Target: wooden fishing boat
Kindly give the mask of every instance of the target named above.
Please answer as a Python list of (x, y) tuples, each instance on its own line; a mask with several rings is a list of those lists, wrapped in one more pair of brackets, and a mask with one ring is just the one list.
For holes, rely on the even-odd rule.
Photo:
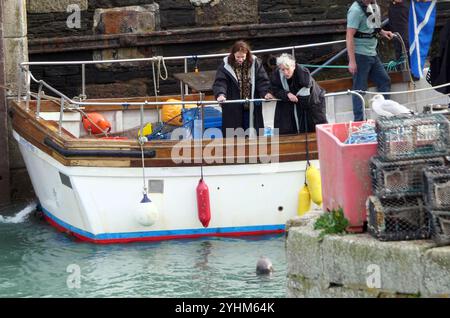
[[(136, 133), (145, 123), (158, 121), (161, 104), (171, 98), (182, 99), (186, 102), (206, 103), (213, 100), (212, 96), (201, 94), (95, 100), (85, 99), (78, 103), (61, 94), (54, 98), (46, 98), (40, 89), (34, 97), (30, 90), (30, 74), (27, 67), (22, 67), (29, 81), (26, 96), (21, 96), (12, 105), (13, 136), (17, 140), (42, 210), (49, 224), (82, 240), (97, 243), (112, 243), (212, 236), (236, 236), (284, 232), (286, 221), (297, 215), (298, 193), (305, 180), (306, 159), (317, 160), (317, 143), (314, 133), (250, 138), (212, 138), (173, 140), (151, 140), (140, 143)], [(338, 122), (337, 105), (352, 105), (346, 92), (351, 86), (351, 78), (320, 82), (328, 92), (344, 91), (328, 98), (328, 115)], [(94, 112), (101, 114), (112, 124), (111, 135), (91, 136), (83, 128), (83, 115)], [(201, 178), (206, 182), (209, 190), (210, 219), (206, 227), (199, 218), (196, 188)], [(392, 82), (407, 87), (400, 73), (392, 73)], [(151, 213), (146, 209), (143, 191), (152, 203)], [(262, 106), (273, 113), (275, 102), (267, 102)], [(49, 88), (45, 82), (35, 80), (44, 89)]]

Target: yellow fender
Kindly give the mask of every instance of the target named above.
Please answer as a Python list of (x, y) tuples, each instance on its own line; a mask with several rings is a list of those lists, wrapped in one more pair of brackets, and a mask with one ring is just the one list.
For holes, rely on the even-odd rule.
[(320, 205), (322, 204), (322, 195), (321, 178), (320, 173), (318, 169), (311, 165), (309, 165), (306, 170), (306, 182), (308, 186), (312, 200), (315, 204)]
[(299, 216), (301, 216), (310, 211), (311, 203), (311, 199), (309, 190), (307, 185), (305, 183), (304, 185), (299, 192), (298, 199), (298, 209), (297, 211)]
[[(143, 128), (143, 135), (146, 136), (151, 135), (152, 133), (152, 125), (151, 123), (147, 123)], [(139, 128), (138, 135), (139, 136), (141, 136), (141, 132)]]

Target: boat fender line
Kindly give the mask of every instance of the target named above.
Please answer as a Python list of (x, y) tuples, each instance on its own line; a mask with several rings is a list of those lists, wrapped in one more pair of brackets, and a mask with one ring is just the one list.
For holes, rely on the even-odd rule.
[[(58, 144), (48, 137), (44, 137), (44, 144), (65, 157), (75, 157), (79, 156), (92, 157), (116, 157), (120, 158), (127, 157), (135, 158), (139, 158), (143, 155), (140, 150), (78, 150), (66, 149), (58, 145)], [(147, 158), (154, 158), (156, 155), (156, 151), (152, 149), (144, 151), (144, 156)]]
[(157, 208), (154, 202), (149, 198), (147, 194), (147, 190), (145, 174), (144, 148), (143, 148), (146, 138), (142, 136), (138, 139), (141, 149), (142, 166), (143, 184), (143, 198), (140, 202), (136, 210), (136, 219), (138, 223), (144, 226), (151, 226), (157, 222), (159, 215)]

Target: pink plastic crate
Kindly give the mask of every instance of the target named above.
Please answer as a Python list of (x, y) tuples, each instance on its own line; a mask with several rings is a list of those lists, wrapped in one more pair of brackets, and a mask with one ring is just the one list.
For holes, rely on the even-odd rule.
[(366, 198), (372, 194), (371, 180), (369, 170), (369, 159), (373, 156), (377, 154), (377, 142), (362, 144), (344, 144), (349, 134), (350, 129), (359, 127), (366, 122), (353, 122), (351, 123), (341, 123), (317, 125), (316, 130), (318, 145), (322, 186), (323, 205), (324, 211), (336, 209), (342, 207), (345, 215), (350, 224), (348, 230), (354, 232), (362, 232), (363, 224), (366, 220)]

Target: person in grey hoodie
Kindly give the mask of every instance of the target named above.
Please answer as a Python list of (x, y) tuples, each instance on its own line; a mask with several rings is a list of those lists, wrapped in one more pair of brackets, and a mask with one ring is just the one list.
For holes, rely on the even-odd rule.
[[(270, 81), (261, 61), (255, 56), (251, 52), (249, 45), (243, 41), (236, 41), (232, 47), (229, 55), (224, 58), (222, 63), (217, 70), (215, 80), (213, 86), (213, 92), (216, 99), (219, 103), (229, 100), (248, 99), (254, 99), (259, 98), (274, 99), (270, 92)], [(233, 128), (229, 133), (235, 134), (234, 129), (241, 128), (246, 130), (250, 127), (255, 128), (258, 135), (263, 131), (264, 125), (261, 103), (243, 102), (245, 103), (226, 103), (222, 104), (222, 127), (223, 137), (227, 136), (227, 128)]]

